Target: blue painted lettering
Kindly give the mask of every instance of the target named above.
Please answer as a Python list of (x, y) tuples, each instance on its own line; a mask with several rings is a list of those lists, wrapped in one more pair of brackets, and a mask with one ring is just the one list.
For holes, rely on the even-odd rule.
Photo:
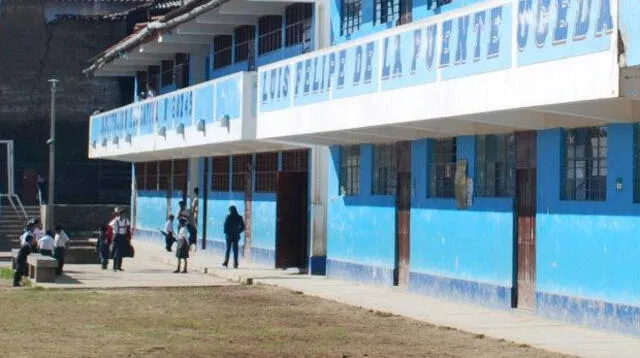
[(590, 19), (591, 0), (578, 0), (578, 10), (577, 17), (573, 39), (576, 41), (584, 40), (588, 31)]
[(283, 97), (285, 97), (286, 98), (288, 96), (289, 84), (290, 68), (287, 64), (284, 69), (284, 73), (282, 91)]
[(567, 19), (569, 3), (569, 0), (556, 0), (557, 5), (557, 9), (556, 24), (554, 29), (553, 38), (553, 44), (555, 45), (567, 43), (566, 42), (568, 35), (568, 24)]
[(395, 39), (396, 46), (395, 53), (395, 58), (393, 72), (392, 76), (395, 77), (401, 77), (402, 75), (402, 67), (401, 46), (401, 36), (402, 35), (398, 34)]
[(302, 62), (298, 62), (296, 65), (296, 73), (295, 86), (294, 95), (297, 96), (299, 95), (300, 91), (300, 86), (302, 75), (302, 68), (303, 64)]
[(323, 54), (322, 59), (322, 66), (321, 75), (320, 82), (321, 80), (320, 87), (320, 91), (323, 92), (324, 92), (325, 79), (325, 69), (327, 56)]
[(425, 64), (427, 69), (430, 70), (433, 68), (436, 47), (437, 29), (437, 25), (429, 25), (426, 30), (426, 39), (427, 43), (426, 48)]
[(448, 67), (450, 60), (450, 56), (449, 41), (451, 36), (452, 26), (452, 20), (448, 20), (443, 22), (442, 26), (443, 30), (442, 39), (442, 43), (440, 59), (440, 67)]
[(373, 66), (374, 46), (375, 46), (374, 42), (369, 42), (366, 46), (366, 63), (365, 70), (364, 83), (370, 83), (372, 79), (373, 73)]
[(613, 22), (611, 12), (610, 0), (600, 0), (600, 7), (597, 24), (596, 32), (596, 36), (600, 37), (606, 34), (610, 34), (613, 29)]
[(410, 72), (411, 74), (415, 73), (417, 65), (418, 58), (421, 50), (422, 33), (422, 29), (418, 29), (414, 30), (414, 38), (413, 45), (414, 43), (413, 52)]
[(520, 0), (518, 10), (518, 26), (517, 35), (518, 49), (522, 52), (525, 48), (527, 44), (529, 28), (530, 20), (531, 16), (532, 0)]
[(304, 90), (304, 95), (308, 95), (310, 90), (310, 86), (311, 66), (311, 61), (312, 60), (308, 59), (305, 62), (305, 71)]
[(345, 77), (346, 54), (348, 52), (345, 50), (341, 50), (339, 53), (338, 77), (337, 84), (337, 88), (340, 89), (344, 87)]
[(383, 39), (383, 57), (382, 76), (382, 80), (386, 80), (390, 77), (391, 67), (390, 62), (388, 58), (388, 53), (389, 37)]
[(319, 59), (320, 58), (316, 57), (313, 62), (313, 92), (316, 93), (318, 92), (319, 88), (318, 69), (318, 65)]
[(467, 40), (469, 20), (469, 15), (458, 18), (458, 38), (456, 51), (455, 58), (455, 64), (457, 65), (466, 63), (467, 53)]
[(540, 48), (544, 47), (545, 42), (549, 31), (550, 7), (550, 0), (538, 0), (537, 22), (536, 33), (536, 45)]
[(270, 72), (270, 79), (271, 77), (270, 84), (270, 93), (269, 91), (271, 101), (274, 101), (275, 97), (276, 87), (276, 75), (277, 77), (276, 69), (272, 69)]
[(277, 83), (276, 88), (277, 86), (277, 100), (279, 101), (281, 97), (281, 89), (282, 71), (282, 67), (278, 68)]
[(475, 14), (474, 25), (474, 31), (476, 34), (476, 40), (474, 48), (474, 62), (479, 61), (481, 56), (481, 37), (482, 31), (485, 26), (485, 13), (486, 12), (482, 11)]
[(331, 88), (331, 83), (332, 78), (335, 73), (336, 64), (335, 53), (331, 53), (329, 56), (329, 69), (327, 77), (327, 90), (328, 92)]
[(500, 30), (503, 24), (502, 19), (502, 6), (500, 6), (495, 8), (491, 9), (491, 23), (490, 38), (487, 57), (489, 59), (494, 58), (499, 56), (500, 44)]
[(360, 82), (362, 69), (362, 57), (363, 55), (361, 46), (356, 46), (356, 55), (354, 68), (353, 81), (353, 86), (358, 86)]

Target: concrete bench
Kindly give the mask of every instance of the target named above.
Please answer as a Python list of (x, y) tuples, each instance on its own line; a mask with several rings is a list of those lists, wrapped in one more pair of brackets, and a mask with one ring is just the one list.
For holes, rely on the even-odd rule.
[(40, 254), (30, 254), (27, 259), (27, 264), (29, 268), (29, 278), (37, 282), (55, 282), (55, 269), (57, 268), (58, 264), (56, 259), (52, 257), (48, 256), (44, 256)]

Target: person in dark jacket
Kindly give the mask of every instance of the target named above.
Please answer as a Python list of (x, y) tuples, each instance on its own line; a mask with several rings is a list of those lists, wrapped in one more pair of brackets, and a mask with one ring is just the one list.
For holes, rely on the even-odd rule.
[(108, 234), (108, 226), (103, 224), (98, 227), (99, 232), (96, 246), (96, 250), (99, 255), (100, 259), (101, 267), (105, 271), (108, 267), (109, 257), (109, 253), (111, 241), (110, 237)]
[(181, 265), (181, 260), (184, 260), (184, 268), (181, 273), (187, 273), (187, 260), (189, 257), (189, 248), (190, 250), (189, 242), (189, 238), (190, 234), (187, 227), (188, 221), (184, 219), (180, 219), (179, 224), (179, 228), (178, 232), (177, 243), (176, 256), (178, 260), (178, 264), (177, 269), (173, 272), (179, 274)]
[(245, 225), (242, 216), (239, 215), (235, 206), (230, 206), (229, 210), (229, 214), (226, 218), (224, 225), (224, 232), (226, 239), (226, 247), (225, 260), (222, 265), (227, 268), (231, 249), (233, 249), (234, 259), (234, 268), (238, 268), (238, 246), (240, 239), (240, 235), (245, 229)]
[(20, 283), (23, 276), (27, 270), (27, 257), (31, 254), (32, 250), (32, 242), (34, 241), (34, 237), (30, 234), (25, 236), (24, 241), (25, 241), (19, 251), (16, 262), (16, 270), (14, 274), (13, 283), (13, 287), (20, 287)]

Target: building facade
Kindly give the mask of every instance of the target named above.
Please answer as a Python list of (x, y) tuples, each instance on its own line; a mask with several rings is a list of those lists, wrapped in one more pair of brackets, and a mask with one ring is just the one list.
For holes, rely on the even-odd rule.
[[(124, 39), (116, 52), (104, 52), (89, 70), (97, 74), (137, 76), (137, 83), (166, 94), (91, 118), (90, 156), (135, 162), (137, 219), (140, 233), (156, 231), (176, 200), (187, 197), (194, 186), (204, 187), (201, 230), (214, 247), (222, 247), (220, 223), (229, 204), (238, 204), (250, 220), (246, 254), (280, 267), (303, 266), (312, 273), (384, 285), (398, 285), (417, 292), (498, 307), (526, 309), (542, 315), (625, 332), (640, 333), (640, 243), (634, 236), (640, 226), (638, 79), (640, 25), (632, 20), (640, 9), (632, 0), (533, 1), (529, 0), (474, 1), (336, 0), (301, 4), (233, 0), (196, 2), (133, 39)], [(176, 67), (179, 53), (189, 53), (189, 87), (177, 91), (148, 80)], [(287, 170), (291, 156), (305, 166)]]

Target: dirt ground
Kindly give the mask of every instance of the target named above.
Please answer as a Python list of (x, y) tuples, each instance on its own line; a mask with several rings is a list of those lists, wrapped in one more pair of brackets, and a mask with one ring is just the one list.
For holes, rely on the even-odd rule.
[(267, 286), (237, 286), (197, 288), (121, 290), (92, 290), (72, 291), (8, 288), (6, 279), (0, 289), (0, 357), (282, 357), (561, 357), (561, 355), (428, 324), (396, 316), (361, 309)]

